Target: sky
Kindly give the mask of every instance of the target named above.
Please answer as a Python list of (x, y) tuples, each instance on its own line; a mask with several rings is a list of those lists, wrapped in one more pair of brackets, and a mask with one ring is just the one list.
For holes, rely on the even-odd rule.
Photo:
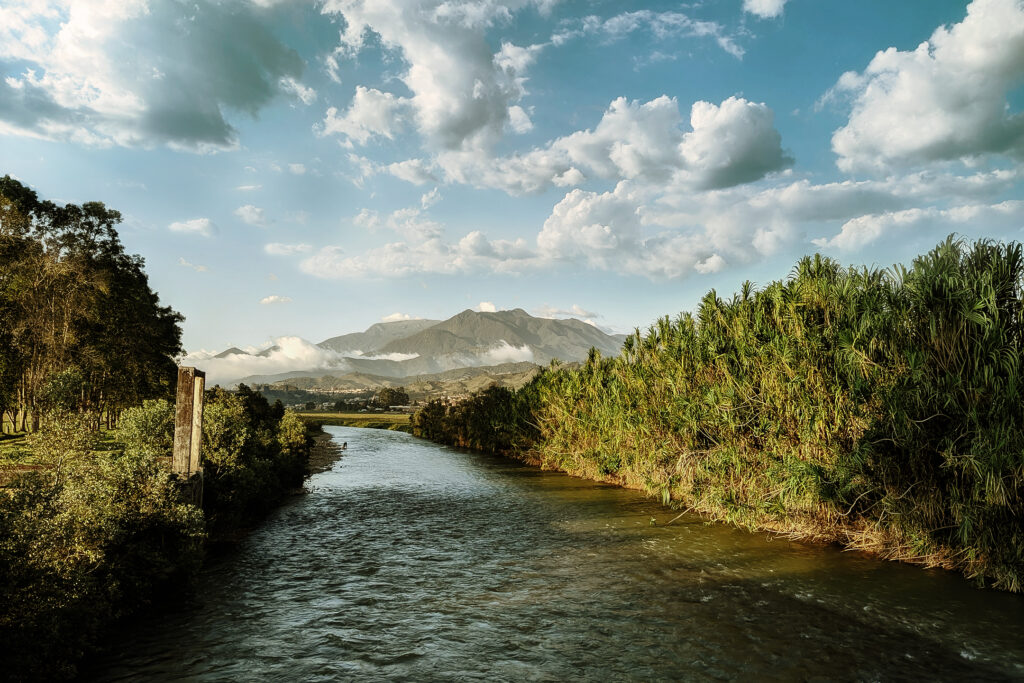
[(1021, 159), (1024, 154), (1024, 5), (1017, 0), (709, 0), (691, 3), (561, 0), (4, 0), (0, 5), (0, 169), (58, 202), (102, 201), (125, 216), (119, 231), (128, 251), (140, 254), (160, 299), (184, 315), (184, 344), (190, 351), (259, 346), (285, 336), (318, 342), (384, 320), (449, 317), (463, 310), (524, 309), (537, 316), (580, 318), (622, 333), (692, 308), (710, 288), (729, 296), (747, 279), (759, 285), (787, 276), (800, 256), (818, 251), (846, 263), (887, 267), (926, 251), (949, 234), (1019, 241), (1024, 223)]

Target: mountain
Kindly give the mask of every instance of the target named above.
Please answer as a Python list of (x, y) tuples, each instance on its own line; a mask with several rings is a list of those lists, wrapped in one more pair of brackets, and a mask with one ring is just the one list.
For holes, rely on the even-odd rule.
[(352, 352), (360, 352), (364, 355), (369, 355), (389, 343), (412, 335), (438, 324), (438, 320), (408, 320), (374, 324), (363, 332), (347, 334), (330, 338), (318, 343), (320, 347), (341, 353)]
[[(444, 321), (416, 320), (377, 323), (363, 332), (332, 337), (315, 346), (294, 338), (282, 346), (275, 346), (255, 354), (246, 354), (233, 347), (200, 367), (222, 378), (245, 376), (225, 383), (266, 384), (303, 377), (343, 376), (360, 375), (353, 383), (360, 386), (368, 381), (377, 381), (383, 386), (388, 381), (461, 369), (522, 362), (545, 365), (555, 358), (565, 362), (583, 361), (593, 346), (606, 356), (618, 355), (625, 335), (608, 335), (595, 326), (573, 319), (536, 318), (521, 309), (493, 312), (464, 311)], [(216, 370), (208, 363), (220, 363)]]
[(520, 309), (499, 312), (479, 312), (468, 310), (410, 336), (390, 342), (381, 348), (380, 352), (385, 354), (396, 353), (404, 354), (417, 353), (422, 356), (433, 357), (455, 354), (487, 354), (506, 346), (529, 349), (534, 362), (545, 364), (556, 358), (564, 361), (583, 360), (592, 346), (605, 355), (617, 355), (625, 338), (623, 335), (608, 335), (592, 325), (573, 319), (537, 318)]

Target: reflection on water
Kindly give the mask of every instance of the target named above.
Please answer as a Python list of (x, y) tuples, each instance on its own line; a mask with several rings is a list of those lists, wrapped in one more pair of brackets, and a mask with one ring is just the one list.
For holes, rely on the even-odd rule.
[(976, 590), (956, 575), (879, 561), (862, 555), (754, 535), (687, 516), (668, 526), (650, 526), (652, 516), (663, 524), (677, 514), (632, 492), (534, 469), (505, 459), (457, 452), (396, 432), (326, 426), (349, 449), (332, 470), (309, 479), (310, 494), (292, 499), (232, 552), (206, 567), (197, 594), (170, 614), (151, 615), (119, 637), (119, 649), (92, 663), (89, 675), (98, 680), (336, 680), (340, 679), (671, 680), (685, 679), (878, 680), (913, 678), (991, 680), (1024, 678), (1024, 596)]

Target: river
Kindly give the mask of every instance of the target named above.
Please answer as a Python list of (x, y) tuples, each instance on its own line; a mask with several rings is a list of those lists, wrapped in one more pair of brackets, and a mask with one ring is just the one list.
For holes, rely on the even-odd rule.
[(137, 619), (118, 638), (119, 648), (91, 661), (86, 677), (95, 680), (543, 680), (897, 680), (901, 679), (994, 680), (1024, 679), (1024, 596), (977, 589), (956, 574), (881, 561), (865, 555), (749, 533), (687, 515), (668, 524), (677, 514), (637, 493), (537, 469), (507, 459), (455, 451), (397, 432), (341, 427), (324, 428), (349, 448), (331, 470), (311, 477), (307, 494), (292, 498), (233, 549), (207, 564), (195, 594), (176, 607)]

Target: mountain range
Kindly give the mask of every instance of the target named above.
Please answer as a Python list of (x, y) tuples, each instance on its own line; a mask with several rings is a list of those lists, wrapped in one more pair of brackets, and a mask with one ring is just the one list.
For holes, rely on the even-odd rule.
[[(281, 358), (289, 351), (277, 345), (252, 353), (233, 347), (195, 363), (204, 370), (208, 365), (219, 376), (236, 378), (223, 383), (230, 386), (241, 382), (266, 384), (299, 378), (340, 377), (354, 373), (353, 384), (364, 384), (368, 378), (402, 379), (466, 368), (480, 368), (512, 363), (548, 364), (553, 358), (568, 362), (584, 360), (592, 347), (607, 355), (618, 355), (626, 336), (607, 334), (595, 326), (575, 319), (552, 319), (535, 317), (520, 309), (492, 312), (464, 311), (446, 320), (406, 320), (373, 324), (366, 331), (332, 337), (301, 351), (283, 373)], [(264, 366), (279, 371), (241, 375), (228, 375), (231, 370), (258, 369)]]

